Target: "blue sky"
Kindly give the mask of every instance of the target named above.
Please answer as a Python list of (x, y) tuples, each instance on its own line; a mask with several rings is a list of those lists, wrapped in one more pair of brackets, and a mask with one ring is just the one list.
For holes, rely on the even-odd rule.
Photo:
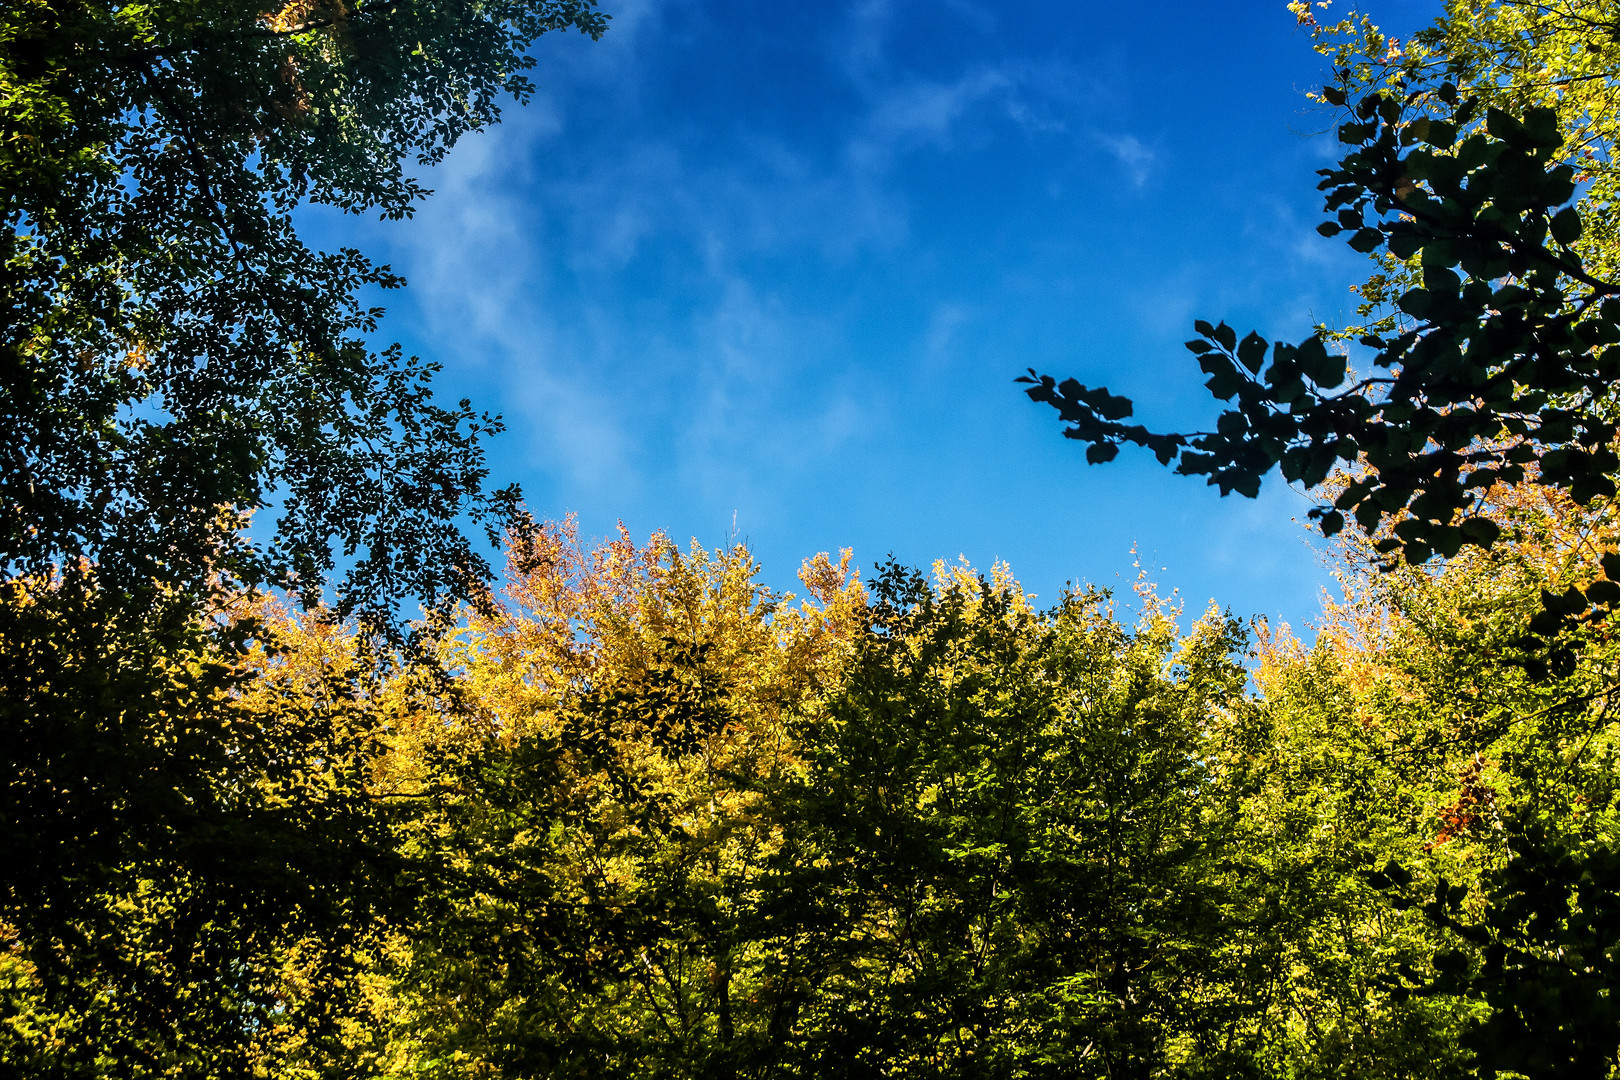
[[(1318, 235), (1314, 171), (1335, 155), (1327, 116), (1304, 99), (1324, 68), (1280, 0), (1156, 4), (871, 0), (809, 4), (756, 0), (602, 0), (614, 22), (602, 41), (559, 35), (537, 44), (536, 99), (426, 175), (436, 193), (409, 223), (311, 217), (317, 243), (353, 243), (409, 278), (409, 289), (390, 296), (386, 335), (446, 366), (442, 390), (504, 414), (511, 430), (490, 447), (498, 482), (520, 481), (537, 515), (578, 514), (584, 534), (607, 535), (621, 518), (638, 538), (657, 528), (715, 547), (735, 533), (749, 542), (771, 584), (789, 588), (804, 556), (848, 546), (865, 566), (890, 553), (914, 565), (962, 555), (984, 568), (1001, 559), (1034, 592), (1051, 599), (1066, 581), (1129, 584), (1134, 558), (1198, 610), (1211, 598), (1237, 613), (1307, 623), (1328, 580), (1301, 524), (1309, 500), (1275, 482), (1257, 500), (1229, 499), (1129, 452), (1109, 466), (1088, 467), (1047, 410), (1027, 402), (1012, 380), (1029, 366), (1129, 394), (1150, 424), (1201, 425), (1215, 412), (1184, 342), (1199, 316), (1296, 340), (1311, 323), (1348, 316), (1363, 258)], [(1393, 0), (1366, 8), (1387, 29), (1402, 34), (1433, 17), (1435, 5)]]

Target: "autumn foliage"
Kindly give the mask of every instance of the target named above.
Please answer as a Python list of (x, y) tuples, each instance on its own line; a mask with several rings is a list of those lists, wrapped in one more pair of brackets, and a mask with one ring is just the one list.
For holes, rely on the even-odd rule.
[[(203, 785), (69, 886), (43, 875), (27, 903), (9, 907), (4, 1034), (9, 1060), (47, 1062), (62, 1075), (97, 1075), (112, 1053), (139, 1075), (201, 1075), (230, 1064), (270, 1076), (950, 1076), (1455, 1075), (1503, 1033), (1508, 956), (1556, 966), (1594, 903), (1575, 881), (1539, 923), (1496, 923), (1509, 880), (1566, 881), (1535, 860), (1554, 848), (1602, 866), (1615, 819), (1612, 646), (1594, 631), (1563, 679), (1525, 671), (1522, 622), (1543, 591), (1581, 580), (1604, 549), (1608, 516), (1531, 490), (1500, 490), (1492, 505), (1508, 542), (1437, 569), (1379, 573), (1369, 540), (1343, 546), (1340, 596), (1310, 644), (1212, 612), (1191, 623), (1143, 582), (1127, 616), (1105, 591), (1074, 590), (1043, 609), (1002, 569), (937, 565), (930, 577), (890, 564), (863, 579), (848, 553), (805, 563), (802, 600), (764, 588), (748, 550), (682, 549), (664, 536), (583, 544), (570, 521), (513, 535), (502, 590), (434, 621), (429, 655), (398, 654), (328, 615), (222, 593), (212, 627), (178, 626), (158, 656), (130, 654), (120, 701), (172, 719), (154, 752), (196, 754)], [(61, 789), (54, 828), (88, 829), (142, 768), (94, 702), (53, 691), (51, 708), (78, 718), (77, 750), (15, 748), (21, 768), (99, 771), (102, 783)], [(94, 575), (10, 586), (4, 648), (56, 648), (65, 679), (85, 649), (116, 650), (117, 624), (78, 618), (96, 599)], [(1593, 975), (1571, 972), (1563, 992), (1596, 1008), (1608, 999)]]

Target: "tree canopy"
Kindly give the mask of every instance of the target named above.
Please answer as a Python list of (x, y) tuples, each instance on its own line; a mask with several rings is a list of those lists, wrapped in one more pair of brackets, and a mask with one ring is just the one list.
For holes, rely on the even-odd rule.
[(0, 933), (6, 943), (0, 1057), (17, 1075), (249, 1076), (267, 1056), (328, 1069), (349, 980), (382, 921), (409, 911), (425, 871), (393, 842), (394, 804), (368, 785), (374, 744), (390, 715), (373, 663), (328, 658), (302, 670), (287, 657), (289, 628), (252, 588), (275, 585), (314, 604), (331, 595), (340, 613), (365, 612), (371, 630), (399, 628), (402, 603), (476, 596), (490, 572), (465, 525), (497, 538), (518, 515), (517, 489), (489, 490), (481, 441), (500, 421), (432, 397), (434, 366), (371, 342), (380, 313), (363, 295), (402, 283), (356, 251), (314, 252), (298, 238), (293, 213), (307, 202), (401, 218), (426, 194), (417, 176), (464, 135), (497, 121), (502, 97), (528, 98), (529, 44), (543, 32), (572, 28), (599, 37), (607, 21), (590, 0), (292, 3), (275, 10), (232, 0), (164, 4), (23, 0), (0, 9), (0, 614), (0, 761), (8, 778), (0, 808)]
[[(1451, 4), (1445, 17), (1402, 48), (1361, 18), (1314, 30), (1337, 66), (1320, 99), (1343, 110), (1337, 137), (1349, 148), (1336, 167), (1320, 171), (1327, 219), (1318, 230), (1376, 258), (1380, 267), (1363, 290), (1369, 324), (1350, 333), (1322, 326), (1296, 346), (1200, 321), (1189, 343), (1216, 399), (1229, 403), (1210, 432), (1160, 434), (1133, 422), (1131, 401), (1101, 389), (1030, 372), (1028, 396), (1055, 407), (1092, 462), (1110, 461), (1127, 442), (1145, 447), (1183, 474), (1205, 476), (1224, 493), (1254, 494), (1274, 467), (1286, 481), (1314, 489), (1340, 468), (1355, 474), (1310, 515), (1332, 536), (1353, 516), (1364, 529), (1389, 524), (1381, 549), (1415, 562), (1494, 542), (1497, 527), (1480, 510), (1493, 483), (1527, 480), (1569, 491), (1581, 503), (1613, 494), (1619, 465), (1613, 389), (1620, 374), (1620, 280), (1616, 280), (1613, 149), (1620, 126), (1612, 93), (1620, 70), (1620, 23), (1607, 3), (1510, 3), (1491, 5)], [(1297, 4), (1300, 21), (1315, 25), (1309, 4)]]
[[(1323, 178), (1333, 232), (1376, 259), (1356, 328), (1319, 328), (1298, 346), (1201, 323), (1190, 346), (1227, 409), (1211, 433), (1159, 434), (1132, 423), (1124, 398), (1031, 373), (1030, 396), (1056, 406), (1098, 462), (1133, 442), (1229, 491), (1252, 494), (1272, 468), (1317, 490), (1342, 594), (1327, 603), (1313, 641), (1212, 608), (1195, 619), (1143, 579), (1130, 597), (1078, 586), (1039, 605), (1006, 567), (880, 565), (863, 579), (849, 552), (804, 563), (802, 598), (766, 588), (748, 548), (581, 540), (572, 521), (536, 526), (487, 481), (479, 439), (499, 422), (432, 402), (430, 366), (373, 345), (363, 289), (398, 282), (355, 252), (313, 253), (298, 241), (291, 214), (305, 200), (398, 217), (424, 194), (413, 172), (528, 93), (526, 45), (543, 31), (605, 27), (589, 1), (142, 6), (24, 0), (0, 12), (0, 197), (6, 200), (2, 412), (14, 432), (0, 478), (0, 768), (0, 1072), (50, 1078), (956, 1077), (1603, 1080), (1620, 1067), (1620, 654), (1605, 605), (1620, 600), (1613, 369), (1620, 360), (1612, 143), (1620, 27), (1607, 3), (1462, 5), (1403, 48), (1363, 19), (1317, 27), (1346, 154)], [(508, 560), (497, 588), (459, 524), (498, 534)], [(376, 632), (410, 596), (434, 601), (411, 639)], [(279, 516), (273, 540), (244, 531), (256, 509)], [(1526, 623), (1550, 648), (1543, 663), (1524, 658)]]
[[(238, 673), (237, 693), (198, 702), (186, 671), (133, 653), (121, 699), (179, 719), (167, 744), (201, 759), (204, 780), (139, 829), (106, 833), (104, 858), (76, 864), (76, 893), (7, 914), (15, 939), (0, 987), (0, 1054), (29, 1075), (467, 1076), (1458, 1077), (1606, 1076), (1620, 1048), (1612, 1018), (1614, 833), (1620, 815), (1614, 643), (1590, 642), (1567, 674), (1535, 680), (1509, 654), (1538, 598), (1599, 572), (1587, 539), (1613, 516), (1527, 484), (1492, 491), (1499, 542), (1429, 569), (1380, 570), (1372, 540), (1350, 527), (1338, 557), (1345, 595), (1326, 610), (1315, 644), (1211, 611), (1190, 624), (1144, 582), (1129, 605), (1096, 588), (1070, 591), (1042, 609), (1004, 569), (882, 567), (863, 581), (845, 557), (807, 562), (803, 600), (763, 588), (747, 550), (681, 549), (664, 537), (582, 545), (566, 523), (514, 538), (505, 591), (461, 612), (460, 628), (439, 637), (440, 675), (389, 659), (356, 624), (258, 603), (255, 638), (190, 654)], [(112, 785), (64, 786), (57, 799), (102, 799), (106, 815), (129, 814)], [(36, 638), (81, 649), (67, 625)], [(8, 619), (39, 617), (13, 592)]]
[[(194, 0), (162, 5), (22, 0), (0, 12), (0, 303), (0, 421), (9, 433), (0, 463), (0, 567), (29, 574), (78, 557), (97, 562), (103, 582), (124, 590), (156, 581), (194, 590), (213, 576), (320, 591), (341, 559), (340, 607), (394, 614), (399, 601), (466, 595), (488, 568), (459, 529), (467, 522), (497, 538), (516, 507), (516, 489), (488, 492), (480, 439), (500, 426), (467, 403), (438, 404), (430, 393), (435, 366), (370, 342), (380, 311), (361, 300), (368, 287), (396, 288), (400, 279), (355, 251), (314, 252), (297, 237), (292, 214), (305, 201), (402, 218), (426, 192), (414, 170), (440, 159), (459, 137), (497, 121), (502, 95), (530, 95), (528, 44), (545, 31), (573, 28), (597, 37), (607, 25), (591, 0), (371, 0), (290, 3), (274, 11), (235, 0)], [(275, 514), (277, 528), (250, 542), (243, 522), (260, 509)]]

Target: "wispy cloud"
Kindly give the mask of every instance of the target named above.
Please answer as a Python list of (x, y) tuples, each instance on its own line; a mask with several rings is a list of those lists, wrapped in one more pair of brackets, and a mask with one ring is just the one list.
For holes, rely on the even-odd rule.
[[(836, 314), (780, 295), (758, 268), (806, 257), (834, 275), (867, 253), (899, 250), (911, 239), (913, 207), (902, 171), (919, 160), (947, 170), (955, 157), (995, 138), (1049, 138), (1084, 146), (1072, 133), (1097, 129), (1095, 97), (1078, 67), (1050, 58), (989, 54), (966, 58), (953, 70), (921, 74), (894, 59), (891, 37), (903, 0), (861, 0), (821, 43), (827, 78), (844, 83), (841, 104), (820, 118), (821, 136), (803, 141), (762, 113), (708, 129), (666, 122), (655, 49), (699, 5), (689, 0), (637, 0), (615, 6), (613, 27), (602, 42), (544, 58), (541, 98), (496, 131), (464, 144), (431, 179), (439, 191), (409, 231), (407, 265), (428, 332), (465, 363), (497, 372), (509, 419), (541, 472), (563, 493), (673, 482), (714, 492), (772, 488), (772, 470), (815, 470), (827, 454), (882, 428), (882, 408), (865, 392)], [(1138, 185), (1156, 160), (1152, 148), (1132, 134), (1093, 137), (1098, 168), (1117, 168)], [(970, 306), (944, 304), (914, 332), (918, 362), (938, 361), (971, 315)], [(995, 19), (981, 7), (957, 3), (955, 16), (987, 29)]]
[(1131, 134), (1098, 135), (1097, 140), (1123, 167), (1133, 184), (1140, 186), (1145, 182), (1158, 158), (1157, 152), (1143, 143), (1139, 138)]
[(959, 303), (945, 302), (936, 305), (930, 315), (924, 340), (927, 358), (937, 363), (945, 360), (955, 344), (959, 330), (973, 318), (974, 312), (971, 306)]

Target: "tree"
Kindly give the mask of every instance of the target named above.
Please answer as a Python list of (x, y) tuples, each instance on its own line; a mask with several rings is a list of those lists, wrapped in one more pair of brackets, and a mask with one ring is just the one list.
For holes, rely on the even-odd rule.
[[(591, 0), (291, 0), (275, 11), (241, 0), (132, 5), (103, 0), (18, 0), (0, 14), (0, 385), (0, 571), (34, 573), (82, 557), (97, 562), (103, 587), (142, 592), (152, 580), (195, 591), (216, 574), (243, 584), (275, 583), (318, 594), (339, 557), (350, 561), (337, 604), (393, 619), (400, 600), (467, 595), (488, 571), (456, 526), (463, 519), (496, 535), (517, 507), (515, 488), (489, 493), (480, 439), (500, 426), (464, 402), (445, 408), (431, 399), (433, 365), (367, 344), (381, 310), (364, 306), (361, 290), (402, 284), (356, 251), (312, 252), (297, 237), (291, 214), (304, 201), (403, 218), (426, 192), (406, 166), (437, 162), (459, 137), (497, 121), (500, 95), (529, 96), (527, 45), (543, 32), (572, 27), (596, 38), (607, 24)], [(255, 545), (242, 530), (248, 515), (270, 507), (278, 515), (274, 537)]]
[(747, 550), (683, 552), (660, 534), (641, 547), (624, 537), (588, 552), (564, 525), (547, 527), (514, 543), (508, 585), (500, 602), (468, 613), (467, 628), (443, 644), (463, 722), (453, 727), (432, 710), (396, 741), (393, 774), (433, 808), (412, 842), (445, 869), (420, 918), (400, 931), (400, 962), (378, 970), (387, 979), (370, 1036), (388, 1069), (429, 1075), (643, 1077), (745, 1074), (774, 1041), (770, 986), (758, 915), (771, 854), (785, 829), (766, 799), (773, 777), (798, 767), (787, 719), (837, 671), (862, 595), (848, 568), (822, 558), (806, 564), (804, 577), (814, 599), (794, 606), (759, 585)]
[[(354, 251), (313, 252), (299, 240), (291, 215), (305, 201), (400, 218), (425, 194), (410, 169), (437, 161), (461, 135), (497, 121), (501, 94), (529, 95), (527, 46), (542, 32), (572, 27), (598, 37), (607, 23), (590, 0), (294, 0), (275, 10), (237, 0), (141, 5), (99, 0), (20, 0), (0, 8), (0, 583), (0, 760), (8, 779), (0, 808), (0, 926), (8, 946), (0, 1045), (7, 1066), (48, 1075), (245, 1075), (269, 1060), (302, 1054), (317, 1072), (338, 1046), (331, 995), (381, 915), (406, 907), (412, 893), (391, 834), (392, 802), (368, 783), (381, 713), (367, 695), (388, 654), (316, 672), (317, 691), (280, 682), (284, 622), (241, 617), (242, 587), (282, 586), (315, 604), (341, 559), (335, 619), (359, 611), (372, 629), (397, 629), (401, 602), (477, 595), (489, 569), (459, 528), (465, 522), (495, 535), (519, 513), (516, 489), (488, 493), (481, 440), (499, 420), (432, 400), (433, 365), (367, 343), (381, 311), (361, 303), (362, 290), (401, 282)], [(256, 510), (278, 517), (256, 542), (245, 529)]]
[(1529, 678), (1515, 658), (1525, 619), (1540, 606), (1540, 596), (1581, 586), (1603, 572), (1595, 541), (1613, 533), (1613, 504), (1584, 508), (1549, 487), (1528, 485), (1492, 491), (1486, 508), (1502, 531), (1491, 551), (1467, 550), (1439, 566), (1378, 572), (1370, 543), (1352, 534), (1341, 550), (1349, 563), (1347, 600), (1331, 609), (1313, 650), (1276, 650), (1265, 658), (1256, 679), (1282, 716), (1318, 711), (1333, 735), (1318, 739), (1316, 752), (1338, 759), (1321, 772), (1367, 778), (1353, 786), (1338, 780), (1329, 790), (1360, 791), (1354, 824), (1336, 831), (1341, 836), (1382, 828), (1386, 836), (1346, 869), (1387, 893), (1404, 913), (1408, 946), (1399, 952), (1347, 957), (1377, 992), (1406, 1007), (1455, 1010), (1447, 1047), (1477, 1075), (1606, 1076), (1620, 1053), (1620, 1031), (1609, 999), (1615, 979), (1616, 755), (1617, 653), (1605, 627), (1566, 627), (1555, 638), (1580, 637), (1577, 660), (1563, 676)]
[(1425, 910), (1431, 918), (1478, 951), (1477, 959), (1454, 948), (1435, 955), (1435, 977), (1423, 991), (1473, 995), (1487, 1003), (1491, 1011), (1463, 1032), (1461, 1044), (1475, 1053), (1481, 1075), (1493, 1078), (1502, 1073), (1544, 1080), (1563, 1077), (1606, 1080), (1620, 1057), (1620, 1008), (1615, 1001), (1620, 954), (1620, 849), (1600, 841), (1573, 842), (1553, 835), (1533, 821), (1514, 820), (1508, 829), (1509, 855), (1486, 875), (1480, 889), (1488, 901), (1480, 915), (1465, 910), (1469, 890), (1441, 879)]
[[(1620, 553), (1614, 552), (1620, 365), (1620, 220), (1616, 215), (1620, 22), (1610, 2), (1505, 0), (1491, 4), (1448, 3), (1446, 16), (1403, 46), (1360, 17), (1318, 28), (1310, 3), (1289, 5), (1335, 62), (1335, 79), (1319, 98), (1345, 111), (1338, 137), (1351, 149), (1321, 181), (1331, 219), (1319, 228), (1376, 259), (1354, 330), (1317, 329), (1298, 347), (1200, 321), (1189, 344), (1218, 399), (1232, 403), (1208, 433), (1158, 433), (1129, 422), (1131, 403), (1106, 391), (1029, 372), (1030, 397), (1056, 407), (1093, 462), (1112, 460), (1124, 442), (1144, 446), (1180, 472), (1252, 497), (1271, 469), (1332, 499), (1311, 512), (1328, 536), (1351, 524), (1395, 603), (1380, 607), (1375, 656), (1397, 695), (1368, 719), (1385, 729), (1429, 734), (1398, 749), (1373, 738), (1343, 769), (1363, 771), (1394, 754), (1449, 763), (1458, 781), (1427, 846), (1364, 876), (1407, 908), (1418, 901), (1446, 946), (1387, 964), (1374, 983), (1397, 1000), (1463, 1001), (1461, 1040), (1476, 1075), (1608, 1076), (1620, 1052), (1620, 1026), (1611, 1003), (1616, 945), (1615, 883), (1612, 613), (1620, 602)], [(1480, 861), (1440, 868), (1429, 852), (1462, 840)], [(1363, 356), (1372, 374), (1352, 378), (1350, 363)], [(1437, 553), (1445, 558), (1430, 574), (1413, 568)], [(1412, 864), (1429, 879), (1414, 891)]]
[(781, 940), (778, 983), (789, 985), (790, 1075), (978, 1077), (1236, 1075), (1251, 1056), (1266, 983), (1263, 939), (1238, 877), (1222, 874), (1235, 807), (1212, 763), (1242, 716), (1239, 625), (1212, 615), (1180, 639), (1170, 613), (1153, 603), (1136, 628), (1120, 625), (1102, 591), (1077, 591), (1040, 613), (1002, 567), (991, 577), (937, 565), (934, 581), (891, 564), (873, 581), (870, 622), (838, 690), (803, 725), (804, 778), (783, 789), (786, 822), (774, 923)]
[[(1415, 562), (1494, 542), (1498, 529), (1481, 507), (1492, 484), (1526, 479), (1568, 492), (1582, 504), (1615, 493), (1617, 424), (1613, 388), (1620, 379), (1620, 283), (1615, 277), (1612, 152), (1619, 123), (1610, 106), (1620, 69), (1620, 27), (1610, 5), (1505, 3), (1479, 14), (1462, 2), (1405, 52), (1367, 24), (1340, 24), (1355, 40), (1334, 54), (1339, 66), (1321, 98), (1346, 112), (1338, 136), (1350, 149), (1335, 168), (1322, 170), (1327, 236), (1347, 232), (1352, 248), (1384, 259), (1367, 293), (1397, 308), (1366, 328), (1358, 342), (1370, 352), (1366, 375), (1351, 375), (1351, 356), (1325, 326), (1296, 346), (1200, 321), (1190, 343), (1214, 397), (1229, 404), (1211, 432), (1157, 433), (1132, 422), (1129, 399), (1030, 371), (1028, 395), (1059, 410), (1069, 437), (1088, 443), (1088, 462), (1110, 461), (1125, 442), (1143, 446), (1185, 475), (1206, 475), (1220, 490), (1253, 496), (1273, 467), (1289, 482), (1315, 488), (1341, 466), (1353, 470), (1353, 479), (1310, 515), (1332, 536), (1352, 517), (1365, 529), (1391, 524), (1380, 550)], [(1620, 586), (1609, 585), (1591, 599), (1620, 601)]]
[[(303, 662), (286, 658), (295, 646), (292, 623), (266, 603), (237, 598), (223, 627), (207, 627), (182, 608), (137, 614), (109, 612), (92, 590), (38, 576), (0, 585), (0, 715), (7, 780), (0, 848), (5, 870), (0, 898), (4, 978), (0, 983), (0, 1059), (12, 1075), (48, 1077), (216, 1077), (277, 1068), (289, 1055), (320, 1071), (345, 1060), (339, 1028), (357, 959), (380, 919), (408, 914), (414, 882), (393, 836), (390, 805), (371, 784), (378, 737), (388, 720), (387, 704), (367, 694), (370, 657), (302, 646)], [(290, 994), (283, 969), (297, 964), (303, 990)]]

